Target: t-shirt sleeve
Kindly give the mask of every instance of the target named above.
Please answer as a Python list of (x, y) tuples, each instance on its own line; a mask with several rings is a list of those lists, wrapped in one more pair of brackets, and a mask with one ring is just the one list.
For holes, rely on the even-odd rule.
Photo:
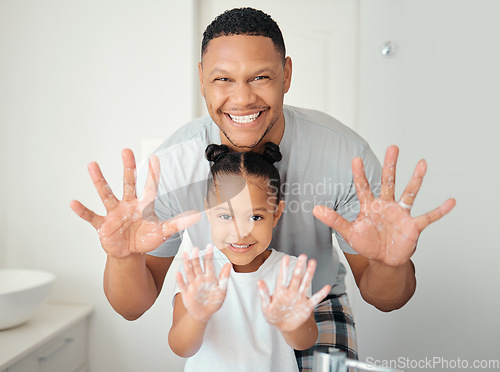
[[(361, 156), (362, 158), (366, 176), (370, 185), (370, 187), (374, 196), (378, 197), (380, 193), (380, 185), (382, 170), (381, 164), (369, 146), (370, 145), (366, 145), (365, 150)], [(348, 188), (347, 195), (337, 209), (337, 212), (344, 218), (349, 221), (355, 220), (358, 215), (360, 210), (359, 202), (354, 183), (352, 181)], [(340, 247), (345, 253), (357, 254), (337, 231), (335, 235), (338, 241)]]

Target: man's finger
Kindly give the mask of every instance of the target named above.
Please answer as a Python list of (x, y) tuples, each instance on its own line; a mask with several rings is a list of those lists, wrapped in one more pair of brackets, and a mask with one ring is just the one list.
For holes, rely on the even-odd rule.
[(317, 218), (322, 222), (336, 231), (345, 239), (343, 240), (350, 241), (349, 237), (351, 228), (351, 223), (338, 214), (337, 212), (325, 206), (320, 205), (313, 208), (313, 215)]
[(418, 193), (423, 182), (424, 177), (427, 169), (427, 165), (424, 159), (420, 160), (415, 168), (414, 172), (400, 199), (401, 204), (402, 203), (410, 209), (413, 205), (416, 197)]
[(107, 211), (111, 209), (119, 203), (118, 199), (116, 198), (107, 182), (103, 176), (98, 164), (95, 162), (93, 162), (88, 165), (88, 170), (93, 183)]
[(352, 164), (353, 178), (356, 190), (361, 206), (366, 203), (372, 201), (374, 198), (368, 181), (366, 177), (363, 163), (361, 158), (357, 157), (352, 160)]
[(156, 198), (160, 175), (160, 164), (159, 160), (157, 156), (154, 155), (150, 157), (148, 165), (149, 169), (147, 178), (143, 193), (142, 198), (144, 204), (148, 204), (154, 201), (155, 197)]
[(384, 165), (382, 170), (381, 187), (380, 198), (383, 200), (394, 200), (396, 170), (396, 166), (399, 150), (397, 146), (391, 146), (387, 149), (384, 161)]
[(180, 231), (185, 229), (199, 221), (201, 217), (200, 212), (193, 210), (191, 211), (184, 212), (167, 221), (162, 224), (162, 233), (164, 240), (168, 239), (172, 235)]
[(99, 229), (103, 222), (103, 217), (98, 215), (94, 212), (90, 210), (78, 201), (72, 200), (70, 204), (71, 209), (81, 218), (90, 223), (95, 229)]
[(122, 158), (124, 167), (123, 184), (123, 200), (132, 200), (136, 198), (136, 166), (135, 159), (133, 153), (130, 149), (124, 149), (122, 152)]
[(423, 230), (429, 225), (434, 222), (435, 222), (450, 212), (454, 208), (456, 204), (456, 199), (450, 198), (438, 207), (435, 209), (425, 214), (415, 218), (416, 225), (419, 231)]

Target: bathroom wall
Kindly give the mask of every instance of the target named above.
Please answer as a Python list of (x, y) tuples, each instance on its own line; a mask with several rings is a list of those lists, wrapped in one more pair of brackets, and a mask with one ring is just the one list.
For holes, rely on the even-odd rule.
[(89, 161), (98, 161), (117, 196), (121, 194), (122, 166), (120, 152), (125, 147), (131, 147), (141, 159), (157, 142), (194, 116), (193, 99), (197, 68), (192, 47), (194, 15), (192, 1), (128, 1), (2, 0), (0, 4), (0, 67), (1, 175), (0, 191), (1, 209), (0, 252), (1, 266), (42, 268), (54, 272), (58, 277), (50, 300), (90, 303), (96, 306), (90, 329), (90, 370), (95, 372), (114, 371), (163, 371), (175, 369), (175, 360), (171, 361), (166, 337), (171, 316), (168, 285), (153, 311), (137, 322), (127, 322), (117, 315), (107, 303), (102, 290), (102, 278), (105, 256), (93, 228), (74, 214), (69, 207), (70, 199), (78, 199), (100, 214), (104, 211), (86, 170)]

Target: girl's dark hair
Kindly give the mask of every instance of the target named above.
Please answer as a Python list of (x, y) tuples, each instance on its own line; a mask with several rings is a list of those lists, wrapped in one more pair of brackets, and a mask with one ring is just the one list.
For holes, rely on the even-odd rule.
[(210, 40), (223, 36), (240, 35), (260, 36), (269, 37), (272, 41), (276, 49), (280, 54), (284, 64), (286, 53), (285, 46), (282, 34), (280, 29), (276, 22), (267, 14), (260, 10), (248, 7), (244, 8), (237, 8), (228, 10), (216, 17), (204, 32), (203, 37), (201, 51), (201, 58), (205, 54)]
[(235, 175), (245, 177), (254, 177), (259, 178), (267, 182), (269, 193), (275, 199), (277, 205), (281, 197), (280, 192), (281, 185), (279, 172), (273, 163), (280, 161), (283, 158), (279, 150), (279, 146), (271, 142), (266, 142), (263, 154), (252, 152), (230, 152), (228, 146), (212, 144), (208, 145), (205, 151), (206, 159), (213, 163), (211, 167), (211, 178), (208, 184), (208, 196), (215, 191), (215, 180), (223, 176)]

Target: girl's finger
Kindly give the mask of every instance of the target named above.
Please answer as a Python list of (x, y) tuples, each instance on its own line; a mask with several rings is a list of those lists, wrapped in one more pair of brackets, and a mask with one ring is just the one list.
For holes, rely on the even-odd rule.
[(322, 289), (315, 294), (309, 299), (309, 303), (312, 307), (314, 309), (328, 294), (331, 288), (331, 286), (329, 285), (325, 285)]
[(195, 276), (192, 265), (192, 261), (189, 256), (187, 252), (183, 253), (184, 266), (184, 270), (186, 277), (187, 281), (187, 285), (195, 281)]
[(204, 264), (205, 276), (210, 278), (214, 276), (213, 255), (213, 246), (208, 244), (205, 250)]
[(195, 276), (200, 277), (198, 276), (203, 276), (204, 272), (201, 266), (199, 254), (199, 250), (197, 247), (193, 247), (192, 252), (192, 257), (191, 262)]
[(267, 286), (263, 280), (259, 280), (257, 284), (261, 301), (261, 305), (263, 312), (265, 312), (269, 306), (271, 301), (269, 291)]
[(307, 256), (303, 254), (301, 254), (298, 258), (296, 265), (294, 269), (292, 277), (288, 286), (289, 289), (293, 291), (297, 291), (299, 288), (300, 284), (302, 281), (307, 260)]
[(186, 283), (185, 282), (181, 272), (177, 272), (176, 277), (177, 283), (181, 292), (182, 293), (184, 294), (187, 290), (188, 288)]
[(222, 290), (226, 292), (232, 265), (231, 264), (231, 263), (226, 263), (223, 267), (220, 273), (218, 281), (218, 287)]
[(286, 255), (282, 257), (281, 263), (281, 267), (277, 277), (275, 292), (277, 292), (283, 288), (286, 287), (287, 283), (289, 256)]
[(316, 260), (312, 259), (308, 261), (308, 263), (306, 271), (299, 288), (299, 294), (304, 295), (306, 295), (307, 292), (310, 287), (314, 274), (317, 265)]

